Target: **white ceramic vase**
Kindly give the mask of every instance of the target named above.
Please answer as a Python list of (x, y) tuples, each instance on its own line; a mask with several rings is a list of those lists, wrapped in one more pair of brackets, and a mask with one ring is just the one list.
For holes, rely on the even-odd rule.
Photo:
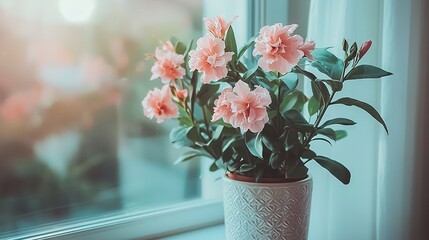
[(275, 240), (279, 239), (292, 240), (306, 240), (308, 235), (308, 230), (312, 189), (312, 180), (311, 176), (301, 181), (285, 183), (260, 183), (246, 182), (234, 180), (224, 176), (223, 179), (223, 184), (226, 238), (229, 240)]

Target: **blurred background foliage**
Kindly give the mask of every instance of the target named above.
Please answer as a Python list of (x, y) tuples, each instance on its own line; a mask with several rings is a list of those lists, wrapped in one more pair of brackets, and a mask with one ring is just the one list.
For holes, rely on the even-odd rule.
[[(167, 135), (172, 124), (159, 125), (143, 117), (140, 102), (148, 90), (160, 85), (155, 81), (149, 81), (152, 61), (145, 60), (145, 55), (154, 51), (160, 40), (168, 40), (172, 35), (186, 42), (201, 35), (202, 4), (200, 0), (44, 0), (40, 1), (24, 0), (0, 0), (0, 233), (64, 219), (87, 216), (121, 208), (133, 201), (146, 207), (164, 203), (159, 199), (171, 198), (167, 201), (179, 201), (185, 198), (197, 197), (199, 193), (197, 181), (193, 180), (197, 175), (198, 167), (188, 168), (176, 168), (171, 165), (176, 154), (169, 144)], [(167, 176), (162, 184), (157, 197), (144, 195), (139, 203), (139, 195), (154, 176), (143, 174), (144, 172), (170, 174), (183, 180), (178, 196), (170, 196), (167, 189), (163, 192), (162, 187), (172, 183)], [(136, 166), (125, 163), (131, 155), (145, 164)], [(133, 180), (146, 185), (124, 186)], [(144, 138), (155, 143), (147, 146)], [(142, 173), (140, 179), (134, 179), (138, 172)], [(132, 175), (134, 166), (137, 173)]]

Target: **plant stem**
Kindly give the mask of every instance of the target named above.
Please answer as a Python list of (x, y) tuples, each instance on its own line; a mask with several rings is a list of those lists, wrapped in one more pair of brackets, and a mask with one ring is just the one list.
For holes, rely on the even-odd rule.
[(184, 81), (183, 78), (179, 80), (176, 80), (177, 84), (177, 86), (181, 89), (185, 89)]
[[(193, 74), (192, 72), (191, 85), (192, 89), (192, 93), (190, 98), (191, 110), (192, 113), (194, 112), (194, 107), (196, 99), (196, 95), (197, 85), (198, 84), (197, 81), (198, 76), (195, 74), (197, 74), (197, 70), (194, 70)], [(193, 122), (194, 120), (193, 114), (192, 115)]]
[(184, 101), (183, 104), (183, 106), (185, 110), (191, 118), (192, 124), (193, 126), (197, 125), (195, 123), (194, 115), (193, 117), (193, 112), (189, 107), (187, 101)]
[[(304, 147), (306, 147), (314, 136), (317, 134), (317, 128), (318, 128), (321, 121), (329, 106), (330, 106), (333, 99), (337, 91), (333, 90), (328, 101), (326, 102), (316, 120), (314, 124), (315, 130), (314, 129), (304, 143)], [(342, 74), (341, 72), (340, 82), (343, 83), (344, 79), (345, 69), (346, 71), (346, 67), (347, 66), (343, 65)]]
[(206, 107), (203, 106), (202, 108), (204, 121), (207, 132), (208, 135), (211, 140), (212, 136), (209, 126), (207, 119), (206, 112)]
[(278, 89), (277, 104), (277, 113), (280, 114), (280, 108), (281, 92), (281, 88), (282, 84), (279, 84)]

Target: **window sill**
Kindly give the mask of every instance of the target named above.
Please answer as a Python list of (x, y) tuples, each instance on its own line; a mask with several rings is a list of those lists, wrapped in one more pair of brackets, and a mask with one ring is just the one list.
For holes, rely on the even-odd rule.
[(225, 229), (223, 224), (219, 225), (217, 225), (192, 231), (187, 232), (170, 236), (163, 238), (159, 239), (162, 240), (183, 240), (204, 239), (215, 239), (222, 240), (226, 239), (225, 236)]
[(221, 201), (217, 200), (194, 200), (166, 208), (150, 212), (144, 211), (119, 214), (109, 217), (95, 219), (95, 220), (72, 223), (66, 223), (62, 226), (49, 226), (45, 229), (41, 229), (38, 231), (30, 231), (26, 233), (18, 233), (13, 236), (3, 236), (0, 234), (1, 239), (15, 240), (30, 239), (34, 240), (43, 239), (56, 239), (61, 240), (78, 239), (82, 240), (103, 239), (107, 240), (122, 239), (134, 239), (139, 238), (148, 239), (163, 237), (181, 232), (190, 231), (197, 229), (204, 229), (209, 226), (217, 225), (223, 222), (223, 206)]

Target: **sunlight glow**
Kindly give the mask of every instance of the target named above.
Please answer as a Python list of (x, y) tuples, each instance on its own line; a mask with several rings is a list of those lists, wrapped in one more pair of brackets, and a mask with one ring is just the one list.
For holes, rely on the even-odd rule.
[(89, 20), (93, 11), (95, 7), (95, 0), (60, 0), (59, 3), (59, 8), (63, 16), (68, 22), (79, 23), (85, 22)]

